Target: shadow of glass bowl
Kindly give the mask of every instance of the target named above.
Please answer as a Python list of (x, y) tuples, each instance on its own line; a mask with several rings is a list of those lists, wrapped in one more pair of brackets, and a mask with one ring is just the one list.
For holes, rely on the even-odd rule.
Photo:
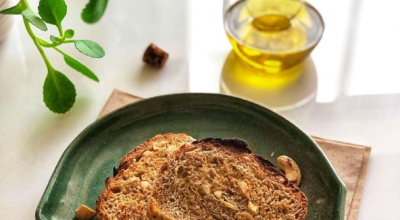
[(266, 107), (275, 111), (284, 111), (299, 107), (312, 100), (315, 100), (318, 83), (316, 69), (313, 61), (310, 56), (300, 63), (288, 69), (283, 70), (278, 74), (269, 74), (261, 69), (253, 67), (243, 62), (232, 50), (226, 60), (222, 69), (220, 81), (220, 92), (225, 94), (234, 96), (249, 100), (258, 104)]

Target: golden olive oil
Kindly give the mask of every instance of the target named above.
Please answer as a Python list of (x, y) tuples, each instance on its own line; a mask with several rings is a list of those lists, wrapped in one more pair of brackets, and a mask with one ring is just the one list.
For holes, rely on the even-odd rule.
[[(226, 12), (225, 19), (225, 26), (229, 40), (238, 56), (247, 63), (255, 67), (264, 69), (269, 73), (278, 73), (282, 70), (293, 66), (305, 58), (313, 49), (315, 45), (308, 45), (313, 38), (309, 36), (307, 22), (309, 19), (302, 2), (291, 0), (244, 0), (236, 3)], [(262, 2), (266, 3), (271, 2), (278, 5), (265, 4), (260, 6)], [(245, 5), (252, 3), (254, 5)]]
[(275, 14), (266, 14), (268, 15), (263, 15), (254, 19), (251, 24), (252, 26), (258, 30), (263, 32), (268, 31), (279, 31), (284, 30), (290, 27), (291, 25), (290, 19), (283, 15)]

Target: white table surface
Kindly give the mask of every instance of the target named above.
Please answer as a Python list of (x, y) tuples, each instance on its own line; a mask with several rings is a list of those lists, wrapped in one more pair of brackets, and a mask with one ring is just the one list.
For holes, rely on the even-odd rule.
[[(100, 83), (95, 83), (69, 69), (58, 54), (49, 50), (45, 50), (55, 67), (68, 75), (76, 86), (78, 95), (74, 108), (64, 116), (51, 113), (42, 102), (42, 87), (46, 74), (45, 66), (24, 28), (20, 17), (15, 17), (13, 27), (8, 37), (0, 46), (0, 177), (0, 216), (4, 219), (34, 219), (34, 212), (53, 170), (66, 147), (84, 128), (94, 121), (114, 87), (142, 97), (181, 92), (220, 92), (219, 86), (222, 66), (231, 49), (224, 32), (222, 21), (222, 2), (185, 0), (166, 1), (160, 0), (132, 1), (128, 0), (110, 1), (106, 16), (98, 23), (89, 27), (80, 20), (79, 15), (86, 1), (70, 0), (68, 4), (69, 8), (64, 27), (76, 29), (76, 37), (96, 40), (105, 48), (107, 55), (102, 59), (91, 59), (77, 53), (71, 44), (64, 47), (65, 51), (83, 60), (100, 77)], [(360, 220), (379, 219), (399, 219), (397, 211), (400, 207), (400, 187), (395, 187), (400, 180), (400, 31), (400, 2), (393, 0), (374, 1), (370, 0), (339, 0), (335, 1), (311, 0), (325, 18), (326, 30), (323, 39), (312, 55), (317, 72), (316, 96), (308, 103), (292, 110), (278, 112), (308, 133), (326, 138), (372, 146), (372, 153), (359, 215)], [(170, 53), (170, 58), (164, 69), (156, 70), (148, 67), (141, 62), (141, 56), (146, 46), (153, 41)], [(38, 1), (30, 1), (35, 9)], [(49, 33), (55, 33), (53, 27)]]

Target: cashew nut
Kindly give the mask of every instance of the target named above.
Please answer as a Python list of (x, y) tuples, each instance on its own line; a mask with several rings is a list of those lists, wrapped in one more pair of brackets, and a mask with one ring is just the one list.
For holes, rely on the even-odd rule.
[(259, 207), (255, 205), (250, 201), (248, 203), (248, 209), (252, 214), (257, 215), (259, 211)]
[(224, 206), (230, 209), (235, 210), (239, 210), (237, 206), (231, 203), (224, 201), (223, 204)]
[(246, 182), (242, 181), (238, 183), (240, 189), (247, 199), (250, 199), (250, 191), (248, 186)]
[(285, 156), (279, 156), (277, 159), (278, 167), (284, 171), (285, 173), (286, 178), (296, 186), (299, 186), (301, 182), (301, 172), (298, 166), (294, 160), (289, 157)]
[(211, 190), (210, 192), (210, 186), (207, 184), (203, 185), (202, 186), (202, 187), (204, 191), (207, 195), (210, 194)]
[(214, 193), (215, 197), (219, 198), (219, 200), (222, 196), (222, 191), (215, 191)]
[(141, 181), (140, 186), (142, 187), (140, 188), (146, 189), (150, 187), (150, 183), (147, 181)]
[(96, 211), (93, 210), (85, 205), (81, 205), (75, 212), (75, 217), (79, 220), (88, 220), (94, 218), (95, 215), (97, 214)]
[(238, 213), (235, 215), (235, 219), (240, 220), (254, 220), (253, 216), (246, 212), (241, 212), (239, 213)]

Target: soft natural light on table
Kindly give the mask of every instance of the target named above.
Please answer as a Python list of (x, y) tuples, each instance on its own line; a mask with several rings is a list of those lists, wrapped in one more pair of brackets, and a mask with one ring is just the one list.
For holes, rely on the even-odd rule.
[[(158, 95), (183, 92), (206, 92), (219, 93), (222, 67), (231, 50), (223, 25), (223, 1), (207, 0), (199, 1), (176, 0), (172, 1), (158, 0), (135, 1), (129, 0), (109, 1), (109, 8), (104, 18), (95, 25), (84, 24), (79, 17), (80, 11), (87, 1), (69, 0), (66, 27), (75, 28), (77, 38), (90, 38), (103, 45), (107, 55), (101, 60), (87, 58), (75, 52), (74, 47), (65, 47), (66, 51), (82, 59), (100, 78), (100, 83), (91, 82), (68, 68), (60, 56), (52, 51), (46, 50), (55, 65), (67, 74), (76, 85), (78, 96), (74, 108), (67, 115), (57, 115), (50, 112), (42, 102), (42, 87), (46, 71), (42, 61), (23, 27), (20, 16), (14, 18), (15, 23), (7, 40), (0, 44), (0, 135), (0, 176), (4, 177), (4, 181), (0, 181), (0, 216), (7, 219), (33, 219), (36, 206), (62, 153), (75, 137), (96, 118), (114, 88), (146, 98)], [(287, 111), (278, 112), (308, 133), (330, 139), (372, 146), (372, 153), (359, 214), (359, 220), (381, 219), (390, 220), (399, 220), (397, 212), (400, 202), (400, 188), (394, 185), (400, 181), (400, 135), (400, 13), (400, 0), (338, 0), (334, 1), (312, 0), (312, 4), (321, 12), (326, 24), (325, 34), (312, 55), (318, 78), (316, 96), (303, 106)], [(171, 54), (165, 68), (158, 70), (143, 64), (141, 60), (144, 50), (152, 41)], [(37, 0), (31, 0), (31, 4), (36, 10)]]

